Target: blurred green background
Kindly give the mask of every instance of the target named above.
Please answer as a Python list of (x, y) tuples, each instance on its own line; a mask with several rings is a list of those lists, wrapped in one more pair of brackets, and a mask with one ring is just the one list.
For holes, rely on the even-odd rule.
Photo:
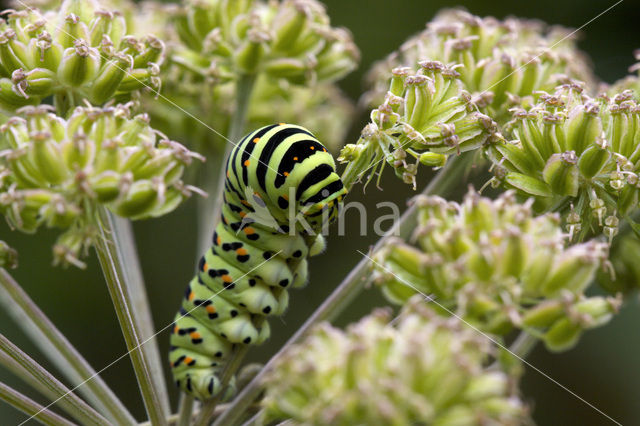
[[(20, 267), (12, 273), (23, 287), (95, 367), (97, 371), (127, 352), (94, 254), (89, 258), (87, 271), (51, 267), (51, 248), (55, 233), (48, 230), (29, 237), (11, 231), (3, 222), (0, 226), (0, 237), (20, 251)], [(326, 4), (333, 23), (351, 29), (362, 54), (361, 68), (340, 84), (350, 97), (357, 99), (363, 90), (363, 76), (373, 61), (391, 52), (410, 35), (422, 29), (438, 10), (444, 7), (463, 6), (473, 13), (503, 18), (509, 15), (540, 19), (549, 23), (577, 28), (591, 20), (616, 2), (599, 0), (567, 1), (548, 0), (528, 1), (485, 0), (450, 2), (440, 1), (326, 0)], [(640, 332), (640, 306), (637, 295), (632, 295), (618, 316), (608, 325), (585, 334), (577, 347), (567, 353), (553, 355), (538, 347), (528, 360), (532, 365), (624, 425), (640, 424)], [(196, 258), (195, 198), (168, 216), (157, 220), (135, 223), (135, 231), (157, 330), (163, 328), (172, 321), (184, 289), (194, 270)], [(273, 338), (268, 343), (252, 351), (250, 360), (266, 361), (362, 257), (355, 250), (366, 251), (376, 239), (371, 230), (375, 215), (369, 214), (369, 236), (361, 236), (353, 209), (345, 237), (329, 237), (327, 252), (311, 261), (311, 281), (307, 288), (292, 292), (291, 307), (285, 316), (271, 320)], [(583, 28), (580, 46), (592, 57), (596, 74), (605, 81), (611, 82), (625, 75), (633, 60), (632, 51), (640, 46), (640, 4), (633, 0), (626, 0)], [(611, 423), (593, 408), (531, 368), (527, 367), (522, 386), (524, 397), (530, 404), (537, 424), (574, 424), (595, 425)], [(129, 359), (125, 358), (105, 371), (103, 377), (138, 418), (143, 419), (144, 411)], [(364, 195), (358, 186), (350, 198), (363, 200), (373, 211), (377, 202), (393, 199), (402, 205), (415, 193), (387, 171), (383, 183), (384, 191), (378, 191), (372, 184)], [(361, 295), (340, 320), (346, 324), (384, 303), (374, 288)], [(44, 365), (49, 366), (45, 359), (4, 314), (0, 311), (1, 332)], [(0, 424), (16, 424), (26, 418), (6, 405), (0, 405)], [(2, 369), (0, 380), (28, 393), (28, 388)], [(358, 117), (348, 142), (354, 141), (367, 117)], [(169, 334), (166, 329), (158, 335), (161, 351), (166, 354)], [(425, 185), (430, 175), (421, 171), (419, 185)], [(170, 385), (173, 401), (177, 402), (177, 390)], [(477, 187), (485, 181), (481, 176), (476, 179)]]

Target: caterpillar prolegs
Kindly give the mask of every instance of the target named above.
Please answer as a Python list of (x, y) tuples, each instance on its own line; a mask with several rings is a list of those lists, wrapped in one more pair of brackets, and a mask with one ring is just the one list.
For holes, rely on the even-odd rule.
[(303, 286), (307, 280), (307, 257), (324, 250), (324, 241), (319, 233), (323, 226), (337, 217), (346, 190), (335, 170), (334, 159), (314, 136), (303, 127), (281, 123), (258, 129), (244, 137), (235, 147), (227, 160), (225, 186), (220, 220), (213, 235), (212, 245), (199, 261), (197, 274), (190, 282), (182, 301), (182, 306), (174, 321), (169, 359), (176, 385), (201, 400), (217, 395), (221, 390), (220, 373), (228, 361), (234, 345), (259, 344), (269, 337), (269, 326), (263, 317), (282, 314), (288, 305), (288, 288)]

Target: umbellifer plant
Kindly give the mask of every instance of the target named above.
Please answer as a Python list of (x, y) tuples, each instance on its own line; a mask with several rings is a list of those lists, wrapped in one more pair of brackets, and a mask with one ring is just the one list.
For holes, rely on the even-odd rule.
[[(0, 240), (0, 304), (49, 361), (45, 366), (0, 333), (0, 364), (31, 388), (28, 392), (0, 382), (0, 399), (42, 424), (200, 425), (271, 424), (356, 424), (511, 425), (532, 423), (533, 404), (518, 386), (530, 352), (540, 340), (548, 351), (563, 352), (575, 346), (585, 331), (609, 323), (638, 284), (639, 211), (640, 115), (638, 76), (631, 76), (609, 87), (598, 81), (569, 31), (522, 19), (481, 18), (461, 10), (443, 10), (420, 32), (372, 67), (359, 107), (370, 110), (366, 123), (357, 123), (356, 105), (340, 91), (337, 82), (357, 67), (360, 55), (350, 31), (333, 26), (325, 6), (317, 0), (187, 0), (181, 3), (77, 0), (27, 2), (19, 0), (0, 19), (0, 211), (13, 231), (42, 234), (44, 228), (57, 229), (50, 268), (86, 268), (91, 249), (95, 250), (128, 352), (147, 417), (135, 418), (132, 404), (116, 394), (93, 368), (8, 271), (17, 267), (18, 252)], [(280, 315), (302, 295), (287, 290), (307, 284), (307, 258), (327, 250), (323, 236), (353, 192), (375, 180), (381, 188), (383, 169), (391, 167), (400, 181), (422, 190), (392, 226), (266, 365), (245, 364), (245, 355), (270, 336), (269, 315)], [(155, 330), (145, 285), (130, 221), (155, 218), (169, 214), (196, 193), (200, 260), (175, 318)], [(330, 323), (357, 298), (379, 289), (390, 304), (341, 329)], [(178, 406), (171, 406), (164, 371), (168, 365), (180, 390)], [(166, 339), (171, 328), (169, 356), (160, 354), (157, 339)], [(347, 144), (349, 126), (363, 128), (356, 140)], [(467, 172), (470, 168), (487, 172), (474, 179)], [(462, 200), (454, 201), (459, 189), (469, 188)]]

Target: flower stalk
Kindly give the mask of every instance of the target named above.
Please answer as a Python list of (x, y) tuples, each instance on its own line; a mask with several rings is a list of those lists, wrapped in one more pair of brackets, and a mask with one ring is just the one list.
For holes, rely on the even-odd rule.
[(74, 424), (24, 395), (3, 383), (0, 382), (0, 399), (45, 425), (52, 426), (73, 426)]
[(37, 306), (5, 269), (0, 269), (0, 302), (5, 310), (14, 318), (15, 322), (48, 357), (73, 385), (84, 384), (77, 390), (93, 404), (111, 421), (121, 424), (134, 423), (135, 419), (102, 379), (82, 356)]
[(241, 74), (236, 84), (236, 107), (232, 117), (230, 129), (226, 140), (224, 154), (216, 159), (216, 164), (205, 165), (200, 186), (208, 193), (208, 197), (201, 199), (198, 211), (199, 216), (198, 239), (198, 253), (203, 253), (210, 245), (210, 239), (219, 217), (222, 203), (222, 197), (226, 175), (225, 163), (232, 150), (239, 142), (245, 128), (250, 99), (256, 76), (249, 74)]
[(137, 313), (132, 303), (131, 288), (127, 281), (127, 274), (123, 268), (122, 254), (115, 239), (113, 216), (102, 207), (98, 212), (99, 230), (100, 235), (96, 240), (95, 247), (107, 284), (131, 359), (147, 413), (153, 424), (166, 425), (166, 421), (169, 411), (167, 394), (159, 394), (164, 387), (156, 383), (164, 377), (154, 376), (147, 353), (143, 348), (150, 338), (143, 340), (138, 325)]
[[(29, 382), (35, 381), (39, 383), (39, 388), (44, 390), (46, 395), (62, 408), (75, 419), (81, 423), (107, 426), (111, 423), (81, 399), (34, 360), (16, 346), (4, 336), (0, 334), (0, 350), (4, 356), (0, 357), (0, 363), (6, 365), (9, 369)], [(15, 368), (14, 362), (20, 368)]]

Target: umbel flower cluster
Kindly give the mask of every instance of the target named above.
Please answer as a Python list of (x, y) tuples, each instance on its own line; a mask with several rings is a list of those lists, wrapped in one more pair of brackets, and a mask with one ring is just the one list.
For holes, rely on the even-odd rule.
[(497, 335), (505, 335), (517, 327), (543, 340), (550, 350), (563, 350), (574, 346), (582, 330), (605, 324), (617, 310), (620, 300), (603, 297), (585, 297), (584, 291), (594, 278), (597, 268), (607, 259), (607, 244), (594, 241), (565, 247), (566, 237), (561, 230), (558, 217), (554, 213), (535, 217), (529, 203), (517, 204), (513, 191), (502, 194), (496, 201), (481, 197), (475, 192), (468, 193), (461, 204), (446, 201), (438, 197), (418, 196), (414, 201), (418, 210), (418, 225), (413, 237), (417, 243), (417, 247), (398, 239), (393, 239), (374, 255), (376, 267), (373, 281), (381, 286), (386, 297), (394, 303), (403, 303), (416, 293), (432, 297), (443, 315), (455, 315), (481, 330)]
[(391, 70), (397, 67), (413, 67), (423, 60), (437, 60), (455, 68), (466, 90), (471, 93), (476, 103), (483, 111), (497, 120), (512, 106), (516, 105), (537, 90), (551, 90), (565, 79), (570, 77), (591, 83), (593, 78), (585, 56), (576, 48), (573, 36), (568, 29), (557, 27), (549, 28), (541, 22), (511, 18), (501, 21), (491, 17), (478, 17), (461, 10), (443, 10), (431, 21), (425, 30), (409, 39), (396, 51), (387, 58), (374, 66), (369, 76), (373, 89), (367, 96), (369, 103), (375, 105), (384, 97)]
[(127, 101), (133, 91), (147, 87), (155, 89), (159, 88), (159, 64), (162, 60), (164, 45), (159, 39), (149, 36), (139, 39), (129, 34), (125, 19), (120, 13), (103, 10), (92, 0), (66, 0), (59, 9), (43, 12), (33, 9), (8, 12), (0, 24), (0, 97), (0, 111), (10, 116), (20, 106), (39, 104), (43, 99), (52, 95), (58, 112), (64, 114), (75, 105), (80, 105), (84, 99), (99, 106), (109, 100)]
[(120, 216), (136, 219), (159, 216), (172, 210), (186, 197), (190, 195), (192, 188), (183, 184), (181, 180), (184, 168), (198, 155), (189, 151), (178, 143), (164, 139), (149, 126), (148, 117), (144, 114), (132, 116), (129, 103), (112, 107), (77, 107), (66, 120), (51, 113), (48, 105), (24, 107), (0, 129), (0, 209), (12, 227), (31, 233), (42, 225), (66, 229), (53, 250), (57, 261), (79, 264), (80, 253), (92, 242), (96, 208), (102, 204)]
[(326, 324), (321, 325), (301, 343), (292, 347), (278, 362), (266, 380), (266, 395), (263, 401), (266, 421), (289, 419), (289, 424), (339, 424), (427, 424), (440, 425), (485, 424), (515, 425), (527, 423), (527, 413), (523, 404), (513, 392), (515, 379), (498, 370), (487, 370), (484, 366), (492, 349), (488, 340), (454, 318), (444, 318), (435, 313), (421, 297), (417, 295), (392, 323), (389, 310), (378, 310), (343, 331)]
[(202, 77), (221, 82), (236, 79), (238, 73), (255, 74), (262, 71), (276, 78), (285, 78), (293, 83), (300, 84), (311, 81), (330, 81), (339, 79), (355, 67), (359, 54), (347, 30), (329, 27), (329, 19), (322, 5), (314, 0), (289, 0), (268, 2), (245, 0), (233, 2), (214, 0), (205, 2), (188, 0), (177, 16), (175, 26), (183, 45), (174, 51), (172, 60), (195, 72), (199, 72)]
[[(168, 41), (168, 58), (162, 70), (166, 76), (163, 94), (173, 105), (149, 101), (144, 104), (154, 119), (160, 118), (160, 129), (180, 139), (184, 133), (195, 148), (203, 151), (220, 150), (227, 141), (212, 135), (210, 130), (196, 121), (194, 116), (222, 134), (228, 134), (232, 117), (243, 94), (239, 93), (238, 80), (252, 79), (247, 117), (247, 129), (273, 122), (293, 122), (312, 129), (318, 138), (334, 146), (342, 140), (353, 108), (333, 83), (353, 70), (359, 59), (359, 53), (349, 32), (345, 29), (332, 27), (322, 4), (314, 0), (254, 1), (187, 1), (177, 7), (143, 7), (148, 16), (155, 17), (154, 21), (165, 21), (163, 38)], [(194, 117), (175, 116), (176, 105)]]
[(536, 102), (528, 108), (517, 108), (512, 111), (512, 121), (507, 124), (505, 134), (511, 141), (501, 141), (490, 146), (486, 151), (495, 164), (496, 181), (536, 199), (536, 208), (562, 212), (571, 237), (579, 236), (580, 240), (592, 230), (601, 231), (611, 240), (618, 231), (619, 216), (625, 216), (637, 207), (640, 188), (637, 163), (640, 159), (640, 107), (633, 97), (633, 92), (628, 90), (610, 97), (604, 95), (594, 98), (585, 94), (581, 86), (572, 83), (559, 86), (552, 94), (538, 93)]
[(436, 167), (444, 165), (447, 154), (463, 152), (480, 148), (486, 143), (501, 139), (496, 123), (489, 116), (479, 113), (468, 92), (463, 89), (458, 71), (438, 61), (421, 61), (419, 70), (405, 67), (394, 69), (389, 88), (382, 105), (371, 112), (371, 122), (363, 130), (360, 138), (356, 144), (348, 144), (342, 150), (339, 160), (349, 163), (342, 179), (351, 182), (361, 178), (370, 170), (369, 180), (387, 164), (391, 165), (398, 176), (415, 187), (418, 164)]

